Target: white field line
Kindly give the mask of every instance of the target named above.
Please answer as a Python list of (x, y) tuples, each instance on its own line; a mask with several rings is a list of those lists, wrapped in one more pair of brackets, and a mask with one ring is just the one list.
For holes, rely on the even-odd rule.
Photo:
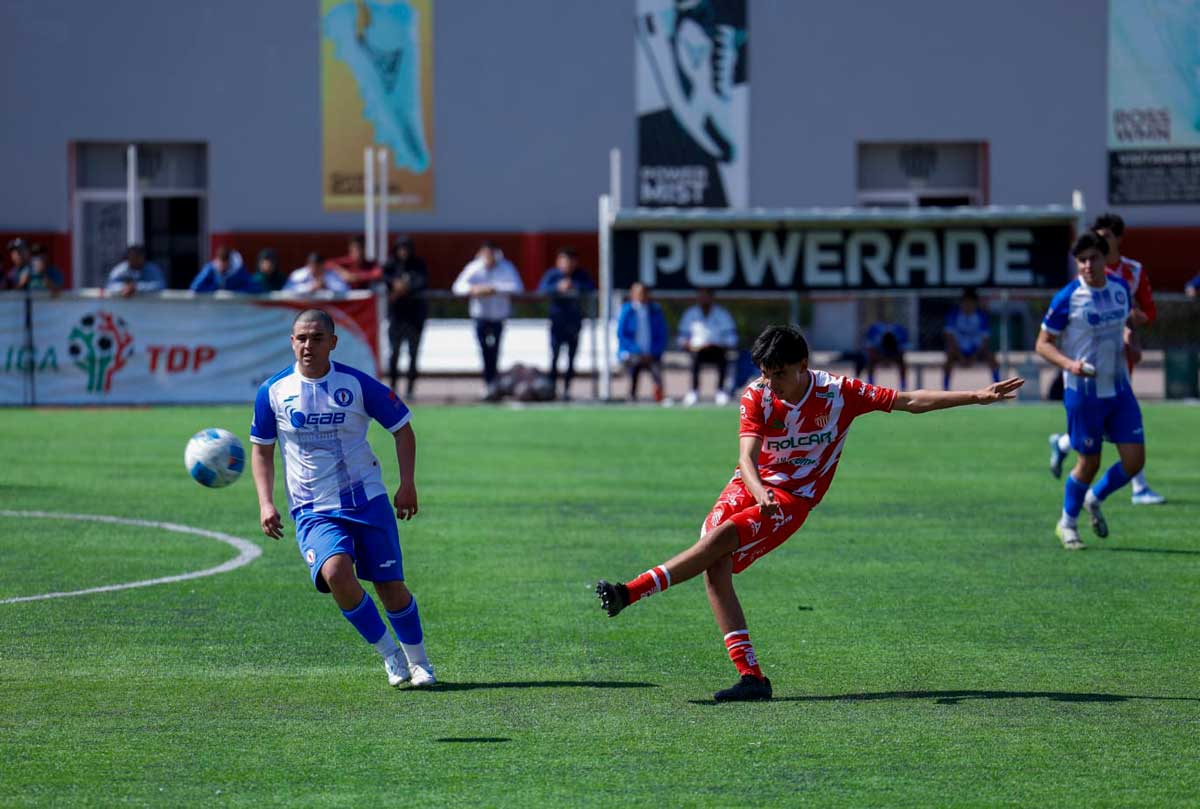
[(75, 514), (35, 511), (0, 510), (0, 517), (60, 519), (126, 525), (147, 528), (156, 528), (177, 533), (189, 534), (213, 539), (231, 546), (239, 552), (237, 557), (214, 567), (187, 573), (157, 578), (70, 591), (0, 599), (0, 604), (25, 602), (111, 592), (190, 580), (228, 572), (247, 565), (261, 555), (261, 548), (250, 541), (222, 533), (173, 523), (125, 518), (103, 515)]

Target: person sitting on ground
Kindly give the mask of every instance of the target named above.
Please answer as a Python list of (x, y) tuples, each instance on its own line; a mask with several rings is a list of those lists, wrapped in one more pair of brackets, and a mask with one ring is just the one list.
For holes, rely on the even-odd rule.
[(127, 248), (126, 259), (115, 266), (109, 274), (106, 287), (106, 294), (110, 296), (131, 297), (137, 294), (161, 292), (166, 288), (165, 276), (161, 268), (155, 262), (147, 261), (145, 248), (139, 244), (132, 244)]
[(319, 253), (313, 252), (308, 255), (306, 265), (293, 271), (282, 291), (303, 295), (313, 295), (321, 293), (344, 293), (349, 291), (349, 287), (335, 271), (329, 269), (323, 257)]

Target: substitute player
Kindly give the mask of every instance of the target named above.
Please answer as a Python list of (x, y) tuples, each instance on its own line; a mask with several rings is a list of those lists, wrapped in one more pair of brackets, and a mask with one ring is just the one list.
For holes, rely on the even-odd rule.
[(975, 289), (965, 289), (959, 302), (946, 316), (943, 333), (945, 342), (946, 356), (943, 371), (943, 389), (950, 390), (952, 368), (956, 366), (968, 367), (977, 361), (990, 367), (993, 382), (999, 382), (999, 365), (990, 349), (990, 323), (988, 314), (980, 305)]
[(901, 410), (918, 413), (970, 404), (986, 404), (1012, 398), (1024, 380), (1015, 377), (974, 392), (911, 391), (902, 392), (808, 368), (808, 346), (799, 328), (773, 325), (756, 338), (751, 355), (763, 374), (742, 395), (738, 468), (701, 527), (701, 537), (692, 547), (626, 583), (612, 584), (602, 579), (595, 587), (602, 606), (610, 617), (639, 600), (703, 573), (710, 604), (730, 657), (740, 676), (738, 683), (714, 696), (719, 701), (770, 699), (773, 689), (758, 664), (732, 578), (792, 535), (821, 500), (833, 479), (852, 419), (872, 411)]
[[(1105, 259), (1107, 273), (1121, 277), (1130, 288), (1133, 298), (1133, 309), (1124, 331), (1125, 355), (1127, 369), (1132, 377), (1134, 366), (1142, 360), (1142, 353), (1135, 329), (1152, 324), (1156, 318), (1157, 312), (1149, 279), (1141, 263), (1121, 255), (1120, 244), (1125, 228), (1123, 218), (1114, 213), (1104, 213), (1093, 222), (1092, 229), (1107, 242), (1109, 249)], [(1154, 491), (1146, 482), (1143, 469), (1133, 477), (1131, 499), (1134, 505), (1154, 505), (1166, 503), (1166, 498)], [(1051, 471), (1056, 478), (1060, 477), (1063, 464), (1071, 446), (1069, 433), (1051, 435)]]
[[(407, 520), (417, 515), (418, 503), (414, 480), (415, 442), (410, 411), (386, 386), (361, 371), (329, 360), (338, 340), (331, 317), (323, 311), (312, 309), (301, 312), (294, 320), (290, 339), (297, 362), (266, 381), (258, 390), (251, 429), (253, 475), (259, 500), (261, 527), (265, 535), (277, 539), (283, 536), (281, 518), (273, 503), (274, 475), (274, 443), (279, 442), (284, 464), (288, 500), (299, 548), (317, 591), (330, 593), (344, 616), (383, 659), (389, 685), (432, 686), (436, 681), (425, 651), (417, 604), (405, 584), (396, 519)], [(379, 463), (365, 438), (371, 420), (377, 421), (394, 436), (401, 483), (390, 503), (383, 483)], [(383, 622), (372, 598), (363, 589), (358, 579), (371, 581), (400, 642), (399, 647)]]
[[(1144, 465), (1144, 435), (1140, 409), (1131, 388), (1125, 358), (1123, 329), (1132, 312), (1131, 290), (1122, 278), (1105, 273), (1105, 257), (1110, 245), (1095, 232), (1084, 233), (1072, 248), (1079, 276), (1055, 295), (1043, 322), (1036, 346), (1036, 353), (1063, 370), (1064, 398), (1070, 442), (1078, 454), (1076, 466), (1066, 478), (1062, 513), (1055, 530), (1066, 550), (1084, 549), (1078, 534), (1077, 518), (1082, 508), (1088, 512), (1094, 533), (1102, 538), (1108, 535), (1108, 527), (1099, 507), (1102, 501), (1127, 483)], [(1117, 445), (1119, 458), (1095, 485), (1091, 485), (1099, 469), (1102, 443), (1106, 437)]]

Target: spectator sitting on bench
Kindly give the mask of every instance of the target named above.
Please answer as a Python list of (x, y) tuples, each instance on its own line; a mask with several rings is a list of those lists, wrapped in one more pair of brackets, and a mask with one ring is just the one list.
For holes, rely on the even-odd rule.
[(899, 369), (900, 385), (903, 390), (907, 385), (907, 367), (903, 352), (908, 351), (909, 341), (907, 329), (898, 323), (879, 321), (869, 327), (865, 336), (865, 352), (856, 359), (855, 377), (861, 377), (865, 365), (868, 383), (874, 384), (876, 367), (895, 364)]
[(943, 331), (946, 355), (943, 372), (944, 389), (949, 391), (952, 371), (955, 366), (969, 367), (976, 361), (990, 366), (993, 382), (999, 382), (999, 366), (990, 348), (990, 326), (988, 313), (980, 306), (975, 289), (965, 289), (959, 302), (947, 315)]

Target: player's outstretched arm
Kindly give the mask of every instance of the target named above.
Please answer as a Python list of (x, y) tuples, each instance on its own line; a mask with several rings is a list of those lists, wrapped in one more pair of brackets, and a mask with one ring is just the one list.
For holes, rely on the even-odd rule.
[(978, 404), (984, 405), (1015, 398), (1017, 390), (1023, 385), (1025, 380), (1019, 377), (1013, 377), (974, 391), (937, 391), (920, 389), (912, 391), (898, 392), (892, 409), (915, 413), (921, 413), (967, 405)]
[(406, 424), (394, 433), (395, 446), (401, 481), (394, 497), (394, 505), (397, 518), (401, 520), (407, 520), (415, 516), (418, 511), (417, 491), (415, 485), (415, 434), (410, 424)]
[(263, 533), (267, 536), (276, 539), (283, 537), (281, 517), (273, 502), (273, 492), (275, 471), (274, 466), (274, 444), (263, 444), (251, 443), (252, 472), (260, 506), (260, 522)]

